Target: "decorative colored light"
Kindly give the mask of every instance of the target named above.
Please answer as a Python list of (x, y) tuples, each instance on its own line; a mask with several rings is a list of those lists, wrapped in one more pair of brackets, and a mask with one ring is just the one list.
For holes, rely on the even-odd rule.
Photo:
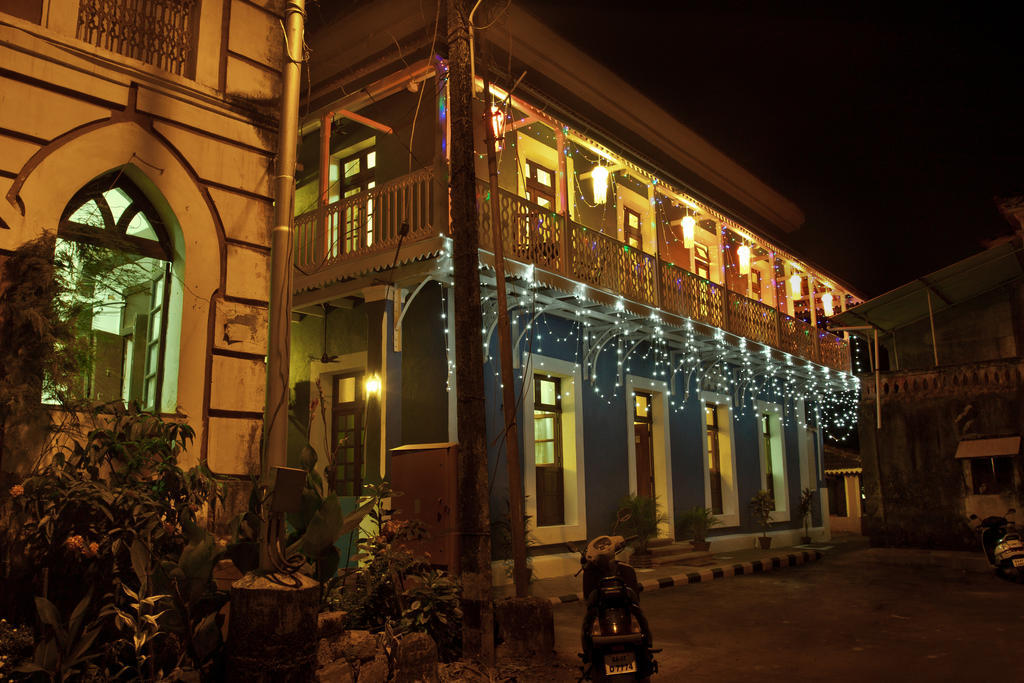
[(365, 380), (365, 384), (364, 386), (367, 398), (379, 395), (381, 390), (381, 380), (377, 374), (372, 374)]
[(802, 293), (802, 278), (800, 274), (794, 273), (790, 278), (790, 285), (792, 296), (795, 298), (799, 298)]
[(599, 163), (591, 173), (591, 177), (593, 185), (594, 204), (605, 204), (607, 200), (608, 184), (608, 169)]
[(682, 220), (684, 247), (688, 249), (693, 249), (696, 220), (691, 216), (687, 215)]
[(750, 247), (744, 244), (738, 247), (737, 251), (739, 270), (740, 275), (748, 275), (750, 272)]
[(824, 314), (829, 317), (833, 316), (834, 311), (833, 302), (833, 295), (830, 293), (824, 293), (821, 298)]
[(505, 119), (504, 112), (496, 105), (492, 105), (490, 110), (491, 114), (490, 118), (492, 130), (495, 140), (495, 150), (499, 152), (502, 148), (502, 144), (504, 139)]

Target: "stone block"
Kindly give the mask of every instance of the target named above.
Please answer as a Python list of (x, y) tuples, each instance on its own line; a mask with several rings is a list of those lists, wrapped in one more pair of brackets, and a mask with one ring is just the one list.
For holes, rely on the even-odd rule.
[(216, 187), (209, 187), (208, 190), (222, 221), (226, 237), (233, 240), (264, 247), (270, 247), (270, 227), (273, 221), (273, 204), (268, 200), (263, 200), (232, 192)]
[(280, 39), (280, 20), (268, 12), (259, 10), (251, 4), (235, 0), (231, 5), (228, 44), (229, 50), (274, 70), (280, 70), (283, 57), (283, 43)]
[(260, 360), (214, 355), (212, 366), (210, 407), (214, 409), (258, 413), (263, 413), (266, 378), (266, 364)]
[(431, 637), (424, 633), (410, 633), (400, 638), (395, 655), (395, 668), (393, 680), (399, 683), (436, 683), (439, 679), (437, 646)]
[(494, 609), (500, 636), (503, 641), (503, 646), (511, 655), (519, 657), (550, 657), (554, 650), (554, 628), (552, 606), (548, 601), (537, 597), (509, 598), (495, 602)]
[(350, 660), (369, 660), (374, 658), (378, 654), (379, 646), (376, 637), (367, 631), (352, 630), (347, 632), (343, 638), (339, 640), (339, 644), (346, 658)]
[(316, 680), (321, 683), (355, 683), (356, 677), (355, 672), (350, 664), (344, 660), (339, 660), (328, 665), (318, 670), (316, 676)]
[(258, 474), (260, 465), (259, 455), (262, 430), (262, 420), (256, 419), (211, 417), (209, 421), (209, 432), (207, 452), (207, 464), (212, 471), (217, 474), (244, 475)]
[(222, 300), (217, 302), (213, 341), (215, 348), (241, 352), (265, 355), (267, 351), (268, 319), (268, 308)]
[(387, 658), (382, 654), (378, 654), (373, 660), (364, 663), (359, 666), (358, 679), (359, 683), (386, 683), (389, 678), (389, 668)]
[[(269, 252), (230, 244), (227, 247), (227, 260), (226, 293), (229, 296), (260, 301), (267, 301), (269, 297), (270, 263)], [(264, 347), (262, 353), (267, 352)]]

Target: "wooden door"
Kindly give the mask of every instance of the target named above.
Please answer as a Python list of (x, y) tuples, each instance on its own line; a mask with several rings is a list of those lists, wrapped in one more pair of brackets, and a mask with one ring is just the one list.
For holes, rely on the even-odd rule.
[(637, 422), (634, 426), (635, 438), (635, 460), (637, 495), (653, 499), (655, 492), (652, 442), (650, 424)]

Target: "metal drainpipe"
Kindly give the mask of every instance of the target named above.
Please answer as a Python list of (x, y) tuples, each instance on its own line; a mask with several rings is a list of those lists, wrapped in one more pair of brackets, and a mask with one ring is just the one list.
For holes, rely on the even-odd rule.
[[(292, 226), (301, 66), (303, 59), (305, 0), (288, 0), (284, 10), (285, 19), (286, 55), (282, 71), (282, 88), (275, 184), (275, 208), (274, 225), (271, 232), (271, 277), (270, 281), (266, 405), (264, 418), (265, 440), (261, 471), (261, 484), (270, 487), (273, 468), (287, 465), (290, 339), (290, 323), (292, 299), (292, 263), (293, 257)], [(262, 511), (259, 552), (260, 570), (273, 571), (269, 548), (276, 539), (270, 538), (269, 505)]]

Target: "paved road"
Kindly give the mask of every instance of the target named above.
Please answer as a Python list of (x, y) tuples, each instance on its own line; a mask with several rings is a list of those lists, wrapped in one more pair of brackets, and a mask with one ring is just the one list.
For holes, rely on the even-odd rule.
[[(657, 646), (665, 649), (659, 656), (661, 672), (654, 681), (790, 681), (794, 680), (865, 681), (1024, 681), (1024, 653), (1021, 648), (1024, 631), (1024, 588), (984, 574), (967, 574), (953, 570), (885, 565), (872, 561), (870, 551), (856, 550), (829, 555), (814, 564), (763, 574), (668, 589), (644, 594), (641, 600), (650, 621)], [(563, 654), (577, 652), (581, 606), (570, 604), (555, 607), (556, 647)]]

